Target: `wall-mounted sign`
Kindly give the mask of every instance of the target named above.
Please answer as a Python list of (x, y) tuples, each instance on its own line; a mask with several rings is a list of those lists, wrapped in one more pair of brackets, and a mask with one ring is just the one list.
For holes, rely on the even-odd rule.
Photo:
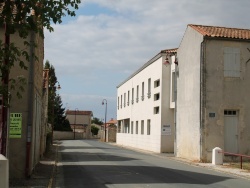
[(209, 118), (215, 118), (216, 114), (214, 112), (210, 112), (209, 114)]
[(162, 135), (171, 135), (171, 126), (169, 125), (163, 125), (162, 128)]
[(9, 134), (9, 138), (21, 138), (22, 126), (22, 113), (11, 113), (10, 116), (10, 121)]

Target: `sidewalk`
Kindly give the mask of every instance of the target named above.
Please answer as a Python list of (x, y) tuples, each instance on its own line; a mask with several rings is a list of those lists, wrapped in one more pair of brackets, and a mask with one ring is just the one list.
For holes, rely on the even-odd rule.
[(57, 147), (57, 142), (54, 142), (49, 151), (44, 154), (44, 156), (39, 162), (36, 166), (33, 173), (29, 179), (20, 179), (14, 178), (16, 179), (10, 179), (9, 186), (11, 188), (46, 188), (51, 187), (53, 179), (53, 175), (55, 168), (56, 159)]
[(191, 165), (196, 166), (207, 168), (213, 170), (219, 171), (224, 173), (229, 174), (246, 179), (250, 180), (250, 171), (248, 170), (247, 170), (236, 168), (231, 167), (229, 163), (223, 163), (223, 165), (214, 165), (211, 163), (203, 163), (197, 162), (182, 158), (175, 157), (173, 153), (156, 153), (148, 151), (142, 150), (135, 148), (119, 145), (115, 143), (109, 143), (111, 144), (120, 147), (132, 150), (139, 152), (145, 153), (160, 157), (166, 158), (177, 161), (187, 164)]

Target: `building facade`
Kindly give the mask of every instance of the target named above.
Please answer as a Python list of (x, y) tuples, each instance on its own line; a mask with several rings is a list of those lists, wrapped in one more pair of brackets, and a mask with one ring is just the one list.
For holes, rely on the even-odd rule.
[(177, 122), (176, 133), (177, 157), (182, 157), (202, 161), (211, 161), (213, 148), (218, 147), (222, 148), (226, 152), (237, 153), (250, 155), (250, 116), (248, 115), (250, 112), (249, 88), (250, 82), (250, 30), (233, 28), (193, 25), (188, 25), (183, 38), (177, 52), (179, 65), (178, 66), (179, 72), (177, 78)]
[[(118, 128), (116, 140), (117, 144), (133, 147), (135, 148), (157, 152), (174, 152), (174, 137), (175, 133), (174, 116), (174, 103), (172, 94), (173, 82), (174, 64), (176, 49), (169, 50), (163, 50), (145, 64), (117, 87), (117, 114)], [(169, 62), (165, 64), (167, 57)]]
[[(11, 95), (9, 111), (10, 117), (9, 123), (8, 148), (8, 153), (10, 176), (12, 178), (29, 177), (39, 160), (44, 151), (44, 147), (41, 151), (41, 140), (45, 141), (42, 134), (42, 126), (44, 126), (43, 105), (44, 107), (43, 84), (43, 70), (44, 48), (44, 40), (38, 35), (31, 32), (29, 36), (26, 40), (30, 42), (31, 46), (27, 50), (30, 54), (30, 60), (28, 61), (24, 59), (23, 60), (28, 68), (27, 70), (21, 69), (17, 63), (11, 70), (9, 76), (17, 80), (21, 77), (25, 78), (27, 82), (24, 86), (24, 92), (21, 92), (22, 98), (18, 98), (16, 94), (17, 90), (20, 86), (18, 82), (15, 85), (16, 90), (8, 89)], [(15, 44), (22, 49), (27, 48), (23, 44), (23, 40), (16, 34), (11, 36), (11, 42), (15, 40)], [(38, 58), (32, 57), (33, 53)], [(14, 121), (18, 118), (18, 122)], [(4, 37), (4, 34), (0, 35)], [(35, 43), (37, 47), (33, 45)], [(18, 126), (15, 126), (17, 122)]]
[(85, 137), (88, 138), (90, 138), (91, 134), (91, 120), (93, 115), (92, 111), (88, 111), (74, 110), (67, 110), (66, 113), (66, 117), (69, 121), (73, 132), (80, 132), (85, 133)]

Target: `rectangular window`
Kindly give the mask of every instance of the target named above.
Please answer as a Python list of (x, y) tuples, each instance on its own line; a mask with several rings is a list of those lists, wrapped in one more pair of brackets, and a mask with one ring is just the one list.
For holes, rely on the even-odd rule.
[(139, 102), (139, 85), (137, 85), (136, 96), (136, 102)]
[(119, 96), (117, 101), (118, 105), (118, 111), (119, 109)]
[(138, 134), (138, 121), (136, 121), (136, 134)]
[(148, 119), (147, 122), (147, 135), (150, 135), (151, 123), (150, 119)]
[(154, 108), (154, 114), (159, 114), (159, 106), (155, 107)]
[(122, 104), (123, 100), (122, 99), (122, 94), (121, 97), (121, 105), (120, 103), (122, 109)]
[(147, 95), (149, 99), (151, 96), (151, 78), (149, 78), (148, 81), (148, 95)]
[(160, 80), (159, 79), (155, 81), (154, 82), (154, 88), (161, 86), (160, 85)]
[(172, 97), (172, 102), (176, 101), (175, 100), (175, 72), (172, 72), (172, 89), (171, 87), (172, 91), (171, 90)]
[(144, 82), (142, 82), (142, 95), (141, 98), (143, 102), (144, 99)]
[(126, 93), (124, 93), (124, 108), (126, 105)]
[(132, 88), (132, 99), (131, 104), (134, 104), (134, 88)]
[(129, 107), (130, 95), (130, 91), (128, 91), (128, 99), (127, 104)]
[(144, 133), (144, 120), (141, 120), (141, 135), (145, 134)]
[(160, 93), (156, 93), (155, 95), (154, 93), (154, 101), (156, 101), (160, 99)]
[(131, 121), (131, 134), (133, 134), (133, 121)]
[(240, 49), (238, 48), (229, 47), (225, 47), (224, 50), (224, 77), (240, 77)]

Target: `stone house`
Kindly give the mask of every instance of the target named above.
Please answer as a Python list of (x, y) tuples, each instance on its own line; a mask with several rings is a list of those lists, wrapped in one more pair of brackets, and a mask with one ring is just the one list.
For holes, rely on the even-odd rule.
[[(35, 166), (39, 161), (44, 151), (44, 147), (41, 151), (41, 144), (42, 134), (41, 130), (44, 125), (43, 106), (44, 106), (43, 87), (43, 70), (44, 48), (44, 40), (36, 34), (31, 32), (27, 39), (31, 44), (35, 42), (37, 46), (31, 45), (27, 50), (30, 54), (34, 53), (37, 58), (30, 58), (30, 61), (23, 60), (28, 68), (28, 70), (21, 69), (17, 63), (11, 70), (9, 76), (11, 78), (17, 78), (20, 76), (26, 78), (27, 82), (24, 86), (24, 90), (21, 100), (17, 97), (14, 90), (9, 90), (11, 95), (9, 114), (10, 118), (9, 122), (10, 124), (9, 128), (8, 151), (9, 166), (10, 178), (21, 178), (30, 176)], [(10, 35), (11, 42), (15, 42), (15, 45), (21, 48), (28, 48), (23, 45), (23, 40), (19, 38), (18, 34)], [(15, 127), (15, 121), (18, 117), (18, 127)], [(4, 37), (4, 30), (0, 31), (2, 37)], [(17, 84), (15, 88), (19, 88)]]
[(67, 110), (66, 113), (66, 117), (69, 121), (72, 129), (74, 133), (78, 132), (83, 133), (85, 133), (85, 138), (90, 138), (91, 134), (91, 119), (93, 115), (92, 111), (73, 110)]
[(250, 88), (250, 29), (229, 28), (212, 26), (195, 25), (189, 24), (177, 51), (178, 61), (177, 88), (177, 114), (176, 137), (176, 156), (201, 161), (211, 161), (212, 148), (219, 147), (228, 152), (250, 155), (250, 115), (250, 102), (249, 98)]
[(117, 86), (117, 114), (118, 128), (116, 142), (118, 144), (155, 152), (174, 152), (174, 137), (175, 133), (174, 116), (174, 100), (173, 96), (174, 80), (173, 82), (175, 56), (177, 49), (170, 49), (168, 50), (163, 50), (151, 59), (130, 76)]

